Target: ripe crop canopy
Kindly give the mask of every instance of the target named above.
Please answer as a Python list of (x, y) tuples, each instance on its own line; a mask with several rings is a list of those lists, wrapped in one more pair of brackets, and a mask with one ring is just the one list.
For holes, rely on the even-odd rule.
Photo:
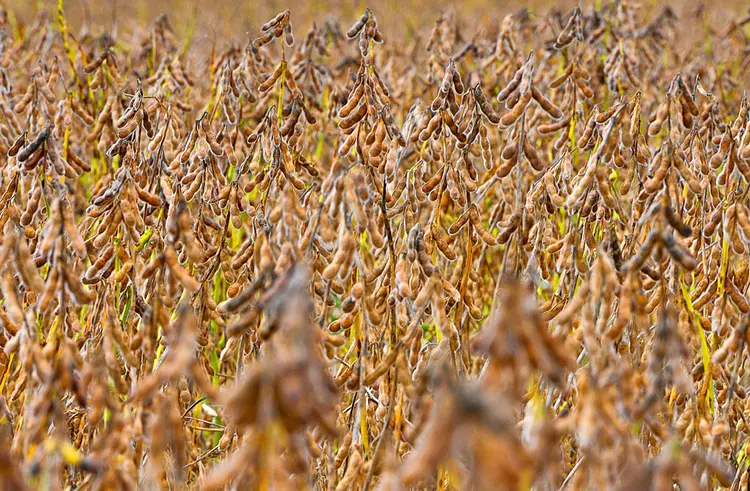
[(744, 489), (748, 486), (747, 369), (750, 316), (750, 123), (747, 100), (749, 16), (718, 5), (660, 7), (632, 2), (608, 2), (479, 16), (473, 3), (434, 15), (406, 6), (395, 16), (379, 1), (355, 15), (334, 5), (326, 18), (308, 16), (311, 6), (298, 5), (236, 32), (235, 19), (222, 17), (223, 2), (196, 2), (184, 12), (165, 3), (166, 14), (148, 23), (128, 5), (107, 16), (60, 1), (54, 6), (0, 8), (0, 442), (0, 482), (14, 489), (383, 489)]

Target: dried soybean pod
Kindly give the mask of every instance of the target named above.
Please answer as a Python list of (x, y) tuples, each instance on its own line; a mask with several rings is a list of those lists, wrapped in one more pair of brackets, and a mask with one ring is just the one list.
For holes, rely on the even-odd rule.
[(623, 264), (621, 270), (622, 272), (637, 271), (641, 269), (647, 260), (656, 244), (659, 240), (659, 234), (654, 231), (650, 231), (643, 243), (636, 253)]
[(107, 57), (107, 51), (104, 51), (92, 61), (85, 65), (83, 69), (85, 73), (90, 74), (99, 68)]
[(570, 117), (566, 117), (558, 121), (547, 124), (540, 124), (536, 129), (539, 134), (542, 135), (553, 133), (569, 126), (571, 122)]
[(661, 188), (667, 174), (670, 168), (670, 158), (665, 154), (665, 150), (662, 150), (655, 156), (656, 162), (654, 175), (644, 182), (644, 191), (649, 194), (654, 194), (657, 190)]
[(577, 145), (579, 149), (585, 148), (589, 145), (592, 138), (596, 123), (596, 117), (598, 114), (598, 108), (595, 107), (591, 114), (590, 113), (589, 118), (581, 135), (577, 141)]
[(501, 153), (502, 159), (508, 161), (514, 159), (517, 155), (518, 149), (518, 145), (516, 140), (510, 140), (506, 142)]
[(692, 236), (692, 229), (681, 220), (677, 215), (671, 206), (668, 205), (664, 207), (664, 213), (668, 223), (681, 235), (686, 238)]
[(521, 215), (519, 210), (512, 215), (507, 225), (500, 232), (495, 238), (495, 244), (503, 244), (507, 243), (510, 239), (513, 233), (517, 230), (519, 225), (521, 221)]
[(595, 122), (598, 124), (603, 124), (607, 122), (616, 112), (619, 108), (619, 106), (615, 104), (608, 108), (606, 111), (598, 113), (595, 117)]
[(658, 135), (665, 120), (666, 120), (669, 113), (669, 102), (662, 102), (656, 112), (656, 116), (652, 122), (648, 126), (648, 136), (654, 136)]
[(519, 67), (514, 74), (514, 75), (505, 87), (498, 92), (497, 99), (500, 103), (505, 100), (517, 89), (521, 82), (524, 72), (524, 66)]
[(547, 99), (544, 96), (536, 87), (532, 85), (531, 88), (531, 92), (533, 97), (542, 109), (549, 114), (552, 118), (557, 119), (561, 118), (563, 114), (562, 110)]
[(453, 261), (457, 259), (457, 255), (454, 250), (450, 247), (440, 231), (433, 228), (431, 232), (432, 237), (439, 250), (444, 257), (450, 261)]
[(580, 36), (579, 32), (580, 28), (579, 26), (581, 14), (580, 7), (574, 8), (570, 17), (564, 28), (559, 33), (554, 45), (555, 49), (561, 49), (571, 43), (575, 39), (577, 35)]
[(445, 173), (445, 167), (441, 167), (430, 179), (421, 186), (421, 191), (426, 194), (431, 193), (443, 180)]
[(265, 92), (269, 90), (274, 86), (276, 82), (280, 77), (284, 68), (284, 63), (279, 63), (269, 77), (260, 84), (259, 83), (258, 90), (260, 92)]
[(543, 171), (546, 167), (537, 153), (533, 146), (529, 143), (527, 138), (524, 138), (523, 143), (523, 150), (526, 157), (529, 163), (533, 169), (539, 172)]
[(458, 233), (468, 221), (470, 213), (473, 208), (474, 207), (470, 207), (465, 210), (458, 218), (448, 229), (448, 234), (454, 235)]
[(353, 127), (364, 118), (367, 114), (367, 104), (363, 98), (360, 102), (356, 109), (351, 112), (348, 116), (343, 118), (339, 120), (339, 127), (343, 130), (347, 130)]
[(723, 217), (723, 210), (722, 206), (717, 206), (713, 211), (709, 217), (706, 224), (703, 228), (703, 237), (710, 238), (714, 233), (721, 222)]
[(472, 224), (474, 230), (485, 243), (490, 246), (495, 246), (497, 243), (495, 237), (486, 229), (484, 227), (481, 221), (481, 218), (477, 209), (474, 205), (469, 210), (469, 218)]
[(729, 280), (727, 282), (727, 290), (733, 302), (737, 307), (743, 314), (747, 314), (750, 310), (750, 304), (745, 296), (736, 286), (733, 281)]
[(436, 111), (429, 120), (426, 126), (419, 134), (419, 141), (424, 142), (428, 141), (432, 136), (436, 132), (440, 126), (442, 122), (442, 115), (441, 111)]
[(686, 165), (681, 150), (676, 149), (672, 155), (674, 166), (680, 175), (685, 181), (692, 192), (697, 195), (700, 195), (703, 189), (700, 182), (690, 169)]
[(687, 248), (676, 240), (672, 235), (663, 233), (659, 235), (659, 239), (672, 257), (674, 259), (684, 268), (689, 271), (695, 270), (697, 263), (695, 259)]
[(576, 313), (580, 310), (587, 298), (590, 292), (589, 282), (586, 282), (578, 289), (572, 299), (558, 315), (554, 319), (557, 324), (566, 324), (571, 322)]
[[(586, 99), (590, 99), (594, 97), (594, 93), (590, 87), (586, 84), (583, 78), (576, 78), (575, 81), (576, 85), (582, 94)], [(575, 68), (580, 69), (580, 66)]]
[(634, 103), (630, 118), (629, 134), (633, 137), (638, 133), (640, 129), (641, 109), (641, 104), (640, 100), (641, 96), (641, 92), (637, 91), (635, 98), (635, 103)]
[(36, 138), (30, 142), (20, 150), (16, 157), (19, 162), (23, 162), (27, 160), (32, 154), (36, 152), (47, 139), (49, 137), (51, 128), (48, 123), (43, 130), (38, 134)]
[(523, 113), (532, 97), (530, 92), (529, 94), (528, 92), (521, 95), (518, 101), (512, 109), (508, 112), (504, 114), (500, 121), (501, 125), (506, 127), (511, 125), (517, 121)]
[(564, 82), (567, 81), (572, 74), (573, 73), (574, 65), (573, 63), (570, 63), (559, 77), (555, 79), (549, 84), (549, 88), (555, 89), (563, 85)]
[(587, 162), (584, 172), (580, 179), (573, 188), (572, 192), (567, 196), (565, 203), (566, 206), (573, 206), (578, 204), (588, 190), (595, 177), (597, 166), (597, 157), (595, 153), (592, 154)]
[(482, 113), (488, 120), (491, 124), (497, 125), (500, 121), (500, 117), (486, 98), (483, 93), (479, 84), (477, 84), (474, 89), (474, 93), (476, 101)]
[(364, 85), (359, 81), (350, 94), (346, 103), (339, 111), (339, 118), (344, 118), (348, 116), (358, 105), (362, 99), (364, 92)]
[(362, 16), (352, 26), (347, 32), (346, 35), (348, 39), (354, 39), (362, 30), (368, 21), (370, 17), (370, 13), (369, 9), (366, 9)]
[(401, 253), (396, 263), (395, 276), (396, 287), (400, 296), (406, 298), (411, 297), (412, 293), (407, 278), (407, 272), (408, 262), (405, 253)]
[(165, 262), (178, 281), (188, 290), (194, 292), (200, 288), (200, 284), (179, 264), (175, 250), (171, 245), (164, 249), (164, 258)]
[(17, 138), (9, 149), (7, 153), (8, 157), (15, 157), (21, 149), (25, 142), (26, 134), (25, 132)]
[(743, 234), (746, 238), (750, 237), (750, 221), (748, 218), (748, 211), (746, 206), (743, 203), (739, 202), (735, 204), (735, 212), (736, 222), (739, 224)]
[(555, 181), (552, 168), (544, 174), (543, 178), (543, 182), (545, 186), (545, 190), (551, 202), (554, 206), (558, 208), (564, 206), (564, 199), (559, 193)]
[(351, 446), (352, 441), (352, 437), (351, 433), (346, 433), (343, 439), (340, 443), (337, 451), (335, 455), (333, 464), (335, 469), (339, 469), (343, 463), (349, 453)]
[(35, 214), (38, 211), (42, 196), (42, 187), (37, 180), (35, 180), (24, 212), (20, 218), (20, 224), (27, 227), (32, 221)]

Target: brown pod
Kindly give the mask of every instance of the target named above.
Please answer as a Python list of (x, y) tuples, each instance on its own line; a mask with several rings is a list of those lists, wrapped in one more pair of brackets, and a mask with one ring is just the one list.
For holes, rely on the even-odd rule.
[(503, 115), (500, 122), (502, 126), (509, 126), (515, 123), (520, 117), (524, 112), (526, 108), (532, 97), (531, 92), (526, 92), (528, 93), (521, 94), (518, 101), (509, 112)]
[(472, 206), (469, 211), (469, 218), (472, 224), (474, 230), (485, 243), (490, 246), (495, 246), (497, 242), (494, 236), (486, 229), (484, 227), (481, 221), (481, 218), (477, 209), (475, 206)]
[(16, 139), (9, 149), (7, 153), (8, 157), (15, 157), (21, 149), (25, 142), (26, 134), (24, 133)]
[(570, 117), (567, 117), (553, 123), (545, 124), (541, 124), (536, 128), (538, 133), (542, 135), (553, 133), (569, 126), (571, 121)]
[(551, 170), (545, 173), (543, 177), (543, 182), (548, 196), (551, 202), (555, 207), (559, 208), (564, 206), (564, 199), (559, 193), (556, 185), (554, 176)]
[(20, 218), (20, 224), (27, 227), (32, 221), (34, 216), (38, 210), (42, 195), (42, 187), (36, 180), (33, 186), (24, 212)]
[(524, 154), (532, 168), (538, 172), (543, 171), (546, 167), (545, 165), (531, 144), (529, 143), (528, 138), (524, 138), (523, 143), (523, 148)]
[(88, 172), (92, 170), (90, 163), (80, 158), (73, 150), (69, 148), (67, 155), (67, 160), (70, 164), (74, 166), (82, 172)]
[(603, 124), (607, 122), (615, 113), (619, 109), (620, 105), (613, 105), (605, 111), (597, 114), (595, 120), (597, 124)]
[(654, 159), (657, 159), (654, 175), (644, 182), (644, 191), (649, 194), (653, 194), (662, 187), (662, 185), (670, 168), (670, 158), (665, 155), (665, 150), (661, 150)]
[(501, 153), (502, 159), (507, 161), (514, 159), (517, 155), (518, 148), (518, 144), (516, 140), (507, 141)]
[(648, 131), (648, 135), (652, 137), (657, 135), (660, 131), (668, 115), (669, 111), (669, 102), (664, 102), (658, 107), (654, 120), (649, 124)]
[(513, 214), (506, 225), (495, 238), (496, 244), (503, 244), (507, 243), (510, 239), (513, 233), (517, 230), (521, 220), (521, 216), (520, 211)]
[(668, 223), (682, 236), (686, 238), (692, 236), (692, 229), (681, 220), (677, 215), (671, 206), (668, 205), (664, 207), (664, 213)]
[(622, 265), (621, 270), (622, 272), (635, 271), (639, 271), (648, 259), (654, 247), (659, 240), (659, 234), (653, 230), (648, 235), (638, 251)]
[(136, 130), (141, 122), (143, 118), (143, 111), (139, 111), (135, 113), (135, 116), (128, 121), (117, 130), (117, 134), (118, 138), (124, 139)]
[(451, 115), (450, 111), (443, 111), (443, 120), (446, 125), (450, 131), (456, 138), (460, 143), (464, 143), (466, 140), (466, 135), (460, 132), (458, 127), (455, 121)]
[(276, 27), (283, 22), (288, 20), (290, 14), (290, 10), (285, 10), (275, 15), (272, 19), (265, 23), (261, 27), (261, 31), (265, 32), (270, 30)]
[(441, 167), (430, 179), (421, 186), (422, 193), (428, 194), (437, 188), (437, 186), (443, 182), (443, 178), (445, 174), (445, 167)]
[(502, 161), (496, 169), (495, 174), (500, 179), (505, 177), (510, 174), (513, 169), (518, 163), (517, 153), (513, 155), (515, 156), (511, 159), (506, 161)]
[(732, 300), (732, 301), (743, 314), (747, 314), (750, 310), (750, 304), (745, 296), (736, 286), (733, 281), (727, 281), (727, 289)]
[[(583, 96), (588, 99), (593, 98), (594, 94), (590, 87), (586, 84), (583, 78), (576, 78), (576, 85), (580, 91)], [(576, 67), (579, 68), (581, 67)]]
[(572, 75), (574, 67), (574, 63), (570, 63), (566, 68), (562, 74), (551, 82), (550, 81), (549, 88), (554, 89), (559, 87)]
[(366, 101), (363, 97), (359, 103), (355, 110), (354, 110), (347, 116), (339, 120), (338, 126), (343, 130), (347, 130), (353, 127), (363, 119), (367, 115), (368, 107)]
[(25, 162), (30, 156), (36, 152), (47, 139), (49, 137), (50, 133), (51, 126), (48, 124), (37, 136), (35, 139), (30, 142), (25, 146), (18, 152), (17, 157), (18, 162)]
[(285, 63), (282, 62), (276, 67), (269, 77), (258, 86), (258, 91), (262, 93), (267, 91), (271, 89), (275, 84), (275, 83), (280, 77), (284, 68)]
[(347, 32), (346, 35), (348, 39), (354, 39), (362, 30), (369, 19), (370, 13), (369, 9), (366, 9), (362, 16), (355, 22)]
[(596, 117), (598, 114), (598, 110), (596, 106), (590, 115), (583, 132), (577, 141), (577, 146), (579, 149), (583, 149), (587, 147), (591, 142), (596, 123)]
[(453, 224), (448, 228), (448, 232), (450, 235), (454, 235), (458, 233), (468, 221), (470, 217), (471, 211), (475, 208), (472, 206), (463, 212)]
[[(674, 166), (680, 175), (688, 185), (690, 191), (697, 195), (701, 194), (703, 189), (699, 180), (687, 166), (684, 160), (682, 151), (679, 149), (675, 149), (672, 155)], [(750, 168), (748, 168), (748, 177), (750, 177)]]
[(500, 121), (500, 117), (486, 98), (479, 85), (474, 88), (474, 93), (476, 101), (482, 113), (492, 124), (497, 125)]
[(522, 66), (515, 72), (512, 78), (504, 88), (500, 90), (497, 96), (497, 100), (501, 102), (505, 100), (517, 89), (521, 82), (524, 72), (524, 67)]
[(670, 234), (661, 233), (659, 236), (660, 241), (665, 247), (669, 253), (681, 266), (689, 271), (694, 270), (697, 266), (697, 261), (686, 247), (680, 243)]
[(531, 88), (531, 92), (533, 97), (542, 109), (549, 114), (552, 118), (557, 119), (561, 118), (563, 114), (562, 110), (547, 99), (544, 96), (536, 87), (532, 85)]
[(440, 127), (442, 120), (442, 116), (441, 111), (436, 111), (433, 115), (429, 120), (426, 126), (419, 134), (419, 141), (424, 142), (428, 141), (432, 136)]
[(364, 92), (364, 85), (359, 81), (350, 94), (348, 99), (345, 105), (340, 108), (339, 113), (339, 118), (344, 118), (348, 116), (358, 105), (362, 99)]
[(453, 261), (457, 259), (457, 255), (455, 251), (449, 246), (445, 238), (442, 234), (442, 232), (433, 228), (430, 233), (433, 239), (439, 250), (444, 257), (450, 261)]
[(107, 51), (104, 51), (92, 61), (85, 65), (83, 69), (85, 73), (89, 74), (92, 73), (99, 68), (107, 57)]

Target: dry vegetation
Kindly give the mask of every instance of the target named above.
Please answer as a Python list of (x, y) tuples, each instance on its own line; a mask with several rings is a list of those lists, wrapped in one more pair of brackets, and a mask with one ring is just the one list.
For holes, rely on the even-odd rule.
[(408, 40), (385, 39), (370, 8), (359, 19), (331, 17), (304, 33), (294, 32), (291, 11), (280, 12), (242, 43), (217, 43), (201, 62), (190, 57), (192, 30), (178, 37), (166, 16), (121, 37), (102, 31), (72, 32), (61, 0), (55, 15), (24, 24), (9, 10), (0, 13), (0, 288), (0, 485), (7, 489), (528, 489), (745, 489), (748, 485), (750, 269), (750, 106), (744, 94), (750, 62), (746, 17), (730, 18), (676, 53), (679, 26), (701, 25), (701, 11), (679, 19), (670, 7), (648, 8), (624, 1), (539, 14), (524, 10), (473, 30), (446, 13), (428, 30)]

